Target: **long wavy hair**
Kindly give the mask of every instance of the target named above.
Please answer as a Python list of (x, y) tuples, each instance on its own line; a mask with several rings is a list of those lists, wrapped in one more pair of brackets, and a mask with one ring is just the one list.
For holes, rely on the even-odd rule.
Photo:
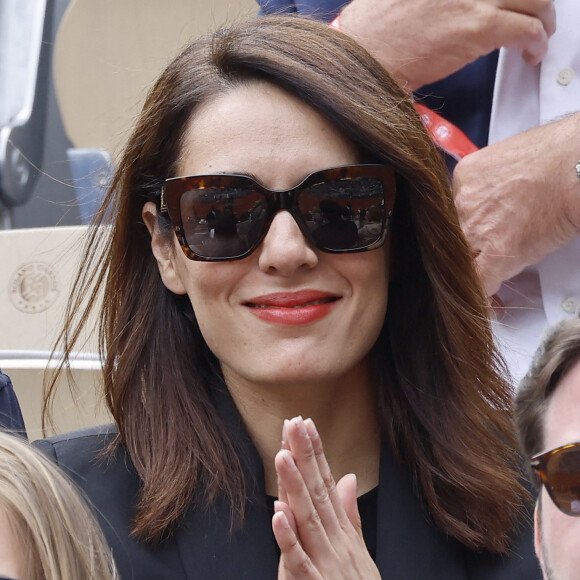
[[(99, 308), (104, 395), (119, 429), (118, 443), (125, 445), (143, 482), (134, 523), (134, 535), (144, 541), (159, 541), (175, 527), (195, 496), (208, 503), (221, 494), (230, 500), (234, 516), (243, 514), (244, 484), (240, 462), (232, 461), (233, 446), (211, 403), (211, 388), (222, 379), (219, 364), (204, 342), (187, 296), (177, 296), (164, 288), (150, 246), (150, 237), (140, 215), (146, 201), (159, 202), (162, 182), (175, 174), (186, 128), (200, 106), (246, 83), (262, 79), (289, 91), (322, 114), (364, 152), (365, 161), (395, 165), (400, 178), (393, 222), (391, 278), (387, 316), (372, 355), (384, 436), (411, 477), (419, 499), (423, 501), (437, 526), (469, 547), (505, 552), (525, 494), (519, 485), (510, 411), (510, 393), (502, 361), (495, 351), (487, 315), (488, 304), (459, 225), (444, 164), (407, 95), (366, 51), (346, 36), (310, 19), (276, 16), (242, 22), (194, 41), (169, 64), (150, 92), (118, 166), (113, 186), (90, 230), (62, 336), (65, 354), (71, 352), (91, 308)], [(58, 377), (53, 377), (47, 391), (46, 412)], [(163, 232), (172, 237), (170, 224), (160, 221)], [(66, 354), (60, 372), (67, 369)]]

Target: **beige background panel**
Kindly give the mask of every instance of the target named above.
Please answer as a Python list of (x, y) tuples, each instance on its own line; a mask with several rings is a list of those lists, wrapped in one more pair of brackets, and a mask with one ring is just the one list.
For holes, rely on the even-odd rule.
[[(86, 226), (41, 228), (0, 231), (0, 254), (2, 261), (0, 272), (0, 368), (11, 377), (20, 403), (30, 440), (41, 438), (41, 405), (44, 370), (49, 363), (48, 357), (63, 322), (64, 311), (79, 260)], [(100, 362), (96, 350), (96, 339), (86, 333), (79, 344), (77, 357), (72, 361), (73, 377), (77, 383), (77, 389), (72, 393), (65, 383), (60, 386), (54, 408), (57, 431), (62, 432), (111, 421), (100, 399), (99, 374)]]
[[(71, 391), (65, 381), (60, 383), (54, 403), (53, 414), (55, 430), (49, 430), (47, 435), (63, 433), (94, 425), (99, 425), (112, 422), (112, 418), (108, 412), (100, 395), (100, 372), (95, 370), (81, 369), (76, 369), (72, 371), (76, 387)], [(44, 371), (38, 368), (4, 368), (11, 379), (20, 404), (29, 440), (33, 441), (43, 438), (41, 426), (42, 383)]]
[(153, 81), (173, 56), (190, 40), (225, 23), (257, 13), (256, 0), (73, 0), (65, 13), (58, 32), (54, 54), (54, 77), (58, 101), (67, 134), (76, 147), (104, 148), (114, 153), (118, 153)]
[[(69, 295), (73, 277), (78, 267), (85, 226), (72, 226), (68, 227), (17, 229), (0, 231), (0, 255), (3, 259), (0, 274), (0, 350), (25, 350), (29, 351), (50, 350), (62, 325), (65, 306)], [(89, 346), (82, 350), (95, 350)]]

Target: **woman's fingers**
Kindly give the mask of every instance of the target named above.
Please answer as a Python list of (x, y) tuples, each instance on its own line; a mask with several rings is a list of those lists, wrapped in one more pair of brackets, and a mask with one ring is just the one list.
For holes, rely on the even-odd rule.
[(292, 511), (288, 505), (282, 501), (278, 500), (274, 502), (274, 511), (276, 515), (280, 512), (283, 512), (286, 521), (296, 536), (298, 535), (296, 524)]
[(291, 452), (285, 449), (278, 452), (275, 458), (275, 465), (279, 480), (284, 488), (288, 499), (287, 503), (294, 516), (298, 533), (298, 538), (307, 552), (330, 549), (330, 543), (320, 515), (313, 502), (303, 476), (297, 465)]
[[(319, 472), (326, 487), (327, 492), (334, 509), (335, 514), (341, 523), (344, 523), (346, 513), (344, 509), (344, 505), (338, 493), (337, 487), (325, 454), (323, 448), (322, 441), (319, 435), (313, 420), (309, 418), (303, 421), (310, 439)], [(356, 505), (356, 476), (355, 478), (354, 500)]]
[(296, 534), (287, 518), (286, 511), (279, 511), (274, 514), (272, 522), (272, 528), (277, 542), (281, 552), (278, 580), (321, 580), (322, 578), (316, 569), (308, 555), (301, 546)]
[(347, 474), (340, 479), (337, 483), (337, 493), (347, 516), (352, 525), (359, 535), (363, 540), (362, 524), (358, 508), (357, 495), (357, 480), (355, 474)]
[(279, 488), (284, 490), (287, 501), (276, 501), (272, 526), (281, 554), (278, 580), (362, 580), (379, 579), (380, 575), (365, 546), (357, 503), (357, 478), (351, 474), (345, 476), (335, 485), (320, 439), (313, 421), (297, 417), (285, 423), (284, 434), (285, 447), (278, 452), (275, 458), (275, 465), (278, 476)]
[[(283, 482), (277, 472), (278, 495), (278, 499), (283, 502), (288, 503), (287, 494)], [(289, 450), (288, 438), (287, 431), (288, 420), (284, 420), (282, 431), (281, 447), (279, 448)]]
[[(342, 526), (347, 522), (347, 518), (336, 491), (336, 485), (323, 451), (322, 444), (312, 420), (308, 419), (304, 421), (301, 417), (296, 417), (290, 421), (287, 427), (287, 436), (291, 451), (306, 488), (310, 501), (304, 515), (310, 517), (309, 510), (314, 509), (327, 535), (332, 536), (341, 532)], [(287, 488), (289, 504), (293, 510), (300, 526), (300, 514), (295, 507), (288, 488)]]
[(309, 436), (311, 440), (320, 473), (326, 484), (330, 498), (336, 513), (337, 518), (341, 521), (346, 516), (362, 539), (362, 526), (360, 516), (358, 509), (357, 494), (357, 479), (355, 474), (348, 474), (342, 477), (336, 485), (324, 453), (321, 439), (317, 431), (313, 420), (309, 418), (304, 421)]
[(290, 421), (286, 419), (285, 419), (283, 423), (282, 431), (281, 448), (282, 449), (290, 449), (288, 442), (288, 427), (290, 423)]

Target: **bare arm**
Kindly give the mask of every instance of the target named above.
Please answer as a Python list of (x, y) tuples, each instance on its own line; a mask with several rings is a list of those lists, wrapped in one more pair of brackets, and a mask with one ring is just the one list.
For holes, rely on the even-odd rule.
[(580, 112), (563, 119), (526, 131), (470, 154), (459, 162), (454, 171), (455, 200), (462, 226), (469, 242), (478, 255), (476, 261), (489, 295), (495, 294), (502, 283), (580, 235), (580, 181), (574, 168), (580, 157)]
[(345, 7), (340, 16), (341, 29), (365, 46), (408, 90), (414, 90), (425, 84), (437, 81), (451, 74), (481, 56), (501, 47), (520, 48), (525, 62), (533, 65), (539, 63), (547, 49), (549, 36), (555, 31), (555, 10), (552, 0), (420, 0), (354, 0)]

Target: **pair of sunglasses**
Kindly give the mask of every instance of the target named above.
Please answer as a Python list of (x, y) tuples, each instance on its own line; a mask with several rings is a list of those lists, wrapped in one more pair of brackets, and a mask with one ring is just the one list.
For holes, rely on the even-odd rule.
[(580, 443), (574, 443), (559, 447), (532, 457), (531, 466), (539, 475), (541, 480), (554, 504), (565, 514), (572, 516), (580, 517)]
[(168, 215), (182, 249), (188, 258), (199, 261), (219, 261), (243, 259), (256, 250), (265, 237), (276, 214), (282, 210), (288, 211), (293, 217), (306, 239), (319, 250), (330, 253), (342, 253), (368, 251), (381, 247), (386, 239), (396, 194), (396, 172), (391, 166), (367, 164), (332, 168), (310, 174), (301, 183), (288, 190), (270, 190), (249, 176), (226, 174), (192, 176), (171, 178), (165, 181), (161, 195), (161, 213)]

